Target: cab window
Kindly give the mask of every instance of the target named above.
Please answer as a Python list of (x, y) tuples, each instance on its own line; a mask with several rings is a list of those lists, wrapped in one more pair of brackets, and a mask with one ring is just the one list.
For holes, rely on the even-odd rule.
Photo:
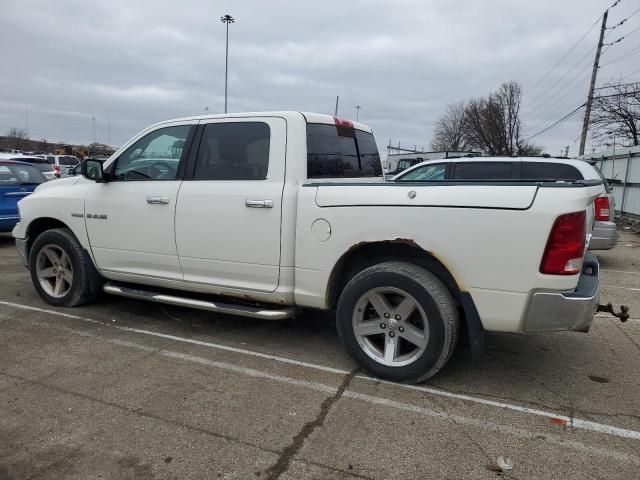
[(132, 181), (137, 180), (173, 180), (177, 178), (179, 164), (185, 154), (184, 149), (191, 126), (186, 125), (162, 128), (151, 132), (135, 142), (118, 158), (114, 173), (114, 180)]
[(194, 175), (194, 180), (263, 180), (267, 178), (270, 146), (270, 126), (264, 122), (227, 122), (225, 123), (212, 123), (205, 126), (198, 152)]

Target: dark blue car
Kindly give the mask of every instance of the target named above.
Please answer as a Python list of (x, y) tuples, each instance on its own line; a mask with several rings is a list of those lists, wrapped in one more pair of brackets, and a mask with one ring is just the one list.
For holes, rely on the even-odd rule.
[(21, 199), (33, 192), (36, 187), (47, 180), (43, 174), (33, 166), (27, 163), (10, 160), (0, 160), (0, 232), (10, 232), (19, 220), (17, 208), (17, 202)]

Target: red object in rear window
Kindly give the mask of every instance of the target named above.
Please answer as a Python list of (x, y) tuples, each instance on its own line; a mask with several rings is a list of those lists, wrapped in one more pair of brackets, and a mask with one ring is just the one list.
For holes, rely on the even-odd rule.
[(583, 258), (585, 249), (585, 238), (586, 234), (585, 227), (586, 215), (584, 211), (561, 215), (557, 218), (550, 233), (540, 267), (540, 272), (544, 274), (559, 275), (574, 275), (580, 273)]
[(610, 217), (610, 208), (609, 201), (608, 197), (599, 197), (594, 200), (595, 218), (596, 221), (608, 221)]
[(353, 123), (350, 121), (345, 119), (341, 119), (337, 117), (333, 117), (336, 127), (343, 128), (354, 128)]

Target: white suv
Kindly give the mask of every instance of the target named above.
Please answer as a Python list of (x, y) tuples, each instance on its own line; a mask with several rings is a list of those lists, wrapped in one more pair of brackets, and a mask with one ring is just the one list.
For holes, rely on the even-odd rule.
[(413, 166), (393, 177), (392, 182), (430, 182), (442, 180), (479, 181), (499, 180), (510, 181), (518, 180), (553, 181), (603, 180), (602, 193), (594, 202), (594, 225), (589, 246), (589, 250), (602, 250), (614, 248), (618, 240), (617, 226), (614, 221), (614, 201), (612, 192), (606, 181), (595, 165), (581, 160), (541, 157), (479, 157), (431, 160), (423, 162)]

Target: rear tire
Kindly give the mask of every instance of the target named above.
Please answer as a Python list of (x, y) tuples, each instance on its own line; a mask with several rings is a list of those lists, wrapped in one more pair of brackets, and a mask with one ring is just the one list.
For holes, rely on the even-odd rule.
[(55, 306), (73, 307), (81, 305), (95, 299), (99, 294), (102, 280), (87, 253), (70, 230), (66, 228), (59, 228), (46, 231), (39, 235), (34, 241), (29, 253), (29, 268), (33, 285), (40, 296), (48, 303)]
[(453, 352), (458, 341), (459, 319), (456, 304), (449, 290), (435, 275), (421, 267), (406, 262), (386, 262), (368, 268), (359, 273), (348, 282), (339, 299), (337, 311), (337, 329), (347, 351), (363, 368), (375, 375), (385, 379), (410, 383), (417, 383), (432, 377), (446, 364)]

